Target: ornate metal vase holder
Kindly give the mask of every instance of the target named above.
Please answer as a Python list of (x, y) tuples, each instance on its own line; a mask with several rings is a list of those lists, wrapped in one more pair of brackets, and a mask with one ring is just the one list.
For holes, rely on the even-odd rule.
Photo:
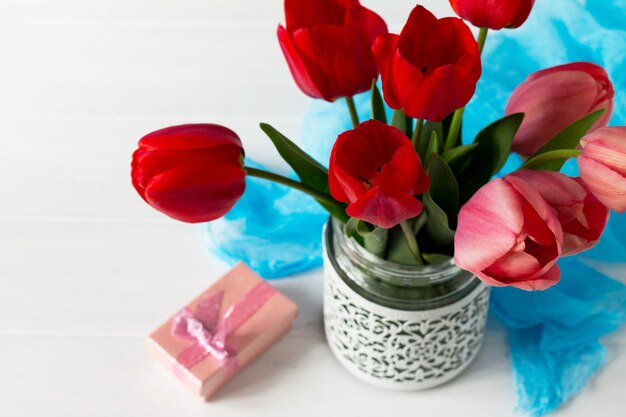
[(345, 368), (358, 377), (377, 386), (399, 390), (420, 390), (440, 385), (454, 378), (470, 365), (482, 346), (488, 309), (489, 288), (470, 274), (457, 268), (451, 261), (442, 265), (423, 267), (394, 264), (375, 257), (344, 236), (339, 225), (329, 223), (324, 232), (325, 251), (324, 268), (324, 321), (327, 340), (334, 355)]

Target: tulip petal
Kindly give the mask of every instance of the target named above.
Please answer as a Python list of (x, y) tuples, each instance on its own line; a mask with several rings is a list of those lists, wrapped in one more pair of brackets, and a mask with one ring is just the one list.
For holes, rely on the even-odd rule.
[(599, 101), (604, 101), (607, 99), (612, 99), (614, 95), (614, 88), (605, 69), (599, 65), (588, 62), (575, 62), (548, 68), (535, 72), (528, 77), (528, 80), (532, 80), (540, 78), (548, 74), (559, 73), (565, 71), (577, 71), (586, 73), (593, 77), (599, 85), (599, 89), (601, 94), (598, 98)]
[(609, 210), (602, 202), (597, 199), (584, 183), (581, 178), (575, 178), (574, 180), (584, 187), (587, 195), (583, 203), (583, 212), (579, 215), (584, 218), (565, 226), (564, 229), (575, 236), (579, 236), (586, 241), (583, 245), (577, 240), (570, 238), (569, 242), (565, 237), (563, 252), (563, 256), (568, 256), (573, 255), (591, 248), (600, 240), (602, 234), (608, 223), (610, 216)]
[(557, 172), (530, 170), (520, 170), (509, 175), (525, 180), (533, 188), (538, 191), (542, 198), (556, 211), (558, 219), (563, 229), (563, 251), (562, 256), (569, 256), (587, 250), (597, 243), (607, 223), (609, 214), (608, 209), (599, 201), (593, 195), (579, 178), (571, 178)]
[(284, 6), (286, 21), (286, 26), (290, 33), (298, 29), (309, 27), (319, 24), (329, 24), (342, 26), (348, 9), (356, 1), (352, 0), (317, 0), (313, 2), (309, 0), (285, 0)]
[(543, 274), (538, 277), (531, 280), (525, 280), (517, 282), (512, 282), (507, 285), (524, 290), (529, 291), (541, 291), (551, 287), (559, 282), (561, 274), (558, 265), (554, 265)]
[(563, 174), (555, 172), (534, 170), (519, 170), (510, 174), (510, 176), (520, 178), (527, 182), (533, 188), (538, 191), (543, 199), (551, 206), (571, 206), (579, 203), (583, 201), (587, 194), (583, 186)]
[(148, 182), (145, 188), (145, 200), (156, 209), (173, 218), (182, 221), (192, 223), (205, 222), (217, 219), (227, 213), (242, 195), (245, 189), (245, 170), (225, 164), (215, 166), (210, 170), (200, 167), (179, 167), (155, 176)]
[(364, 179), (359, 179), (345, 171), (342, 167), (337, 164), (334, 164), (331, 171), (328, 176), (334, 180), (330, 181), (329, 180), (331, 193), (337, 201), (346, 202), (354, 202), (358, 200), (360, 196), (366, 193), (371, 188), (371, 184), (366, 185)]
[[(595, 161), (603, 165), (621, 175), (626, 177), (626, 143), (615, 143), (600, 139), (585, 145), (584, 148), (584, 157)], [(626, 139), (626, 133), (623, 137), (622, 140)]]
[(379, 15), (372, 11), (366, 8), (360, 7), (361, 13), (359, 17), (360, 21), (364, 28), (365, 32), (367, 35), (368, 43), (370, 47), (372, 46), (379, 35), (385, 34), (388, 32), (387, 25), (383, 19)]
[[(326, 100), (331, 101), (344, 96), (351, 96), (369, 89), (373, 80), (378, 76), (377, 66), (371, 51), (371, 45), (364, 42), (359, 31), (355, 30), (354, 25), (342, 27), (327, 25), (317, 25), (311, 28), (299, 29), (292, 34), (293, 41), (297, 48), (304, 64), (308, 69), (309, 75), (320, 89)], [(314, 67), (319, 76), (314, 73)]]
[(139, 148), (146, 150), (176, 150), (183, 149), (187, 150), (198, 149), (207, 149), (225, 145), (235, 145), (242, 149), (241, 141), (237, 134), (226, 127), (214, 124), (189, 124), (169, 127), (152, 132), (142, 138), (139, 142)]
[(298, 50), (295, 46), (290, 36), (287, 32), (285, 28), (279, 25), (277, 31), (279, 42), (293, 78), (300, 89), (307, 95), (314, 98), (324, 98), (323, 94), (320, 91), (309, 73), (309, 69), (303, 61)]
[(562, 256), (570, 256), (584, 251), (592, 247), (598, 240), (592, 241), (586, 239), (579, 234), (564, 232), (564, 238), (563, 251)]
[(516, 14), (514, 16), (510, 22), (507, 26), (509, 28), (516, 28), (522, 25), (528, 18), (531, 12), (534, 5), (534, 0), (522, 0)]
[[(426, 58), (424, 54), (436, 48), (430, 48), (426, 49), (428, 40), (432, 38), (430, 33), (437, 29), (438, 19), (427, 9), (420, 5), (416, 5), (412, 10), (406, 23), (401, 32), (398, 47), (402, 54), (407, 59), (415, 66), (421, 65), (417, 60)], [(443, 42), (438, 45), (441, 47)]]
[(396, 97), (395, 89), (394, 85), (393, 68), (392, 68), (394, 56), (399, 53), (397, 50), (397, 45), (399, 40), (399, 36), (394, 34), (384, 34), (377, 37), (372, 47), (373, 53), (377, 61), (377, 63), (381, 76), (383, 87), (383, 93), (386, 103), (393, 109), (400, 109), (402, 106)]
[(423, 183), (428, 178), (417, 154), (411, 142), (407, 139), (405, 145), (398, 148), (389, 163), (383, 165), (374, 185), (380, 185), (383, 187), (390, 186), (403, 192), (410, 195), (416, 195), (415, 189), (419, 187), (423, 187)]
[(542, 197), (537, 190), (533, 188), (531, 184), (520, 178), (512, 175), (508, 175), (504, 178), (510, 184), (522, 195), (529, 205), (523, 207), (525, 217), (524, 228), (526, 232), (533, 241), (544, 246), (551, 247), (556, 243), (557, 252), (556, 257), (560, 256), (563, 240), (563, 234), (562, 229), (555, 212)]
[[(331, 155), (330, 169), (333, 170), (339, 167), (361, 183), (366, 182), (374, 184), (383, 167), (390, 162), (399, 149), (408, 146), (412, 146), (410, 140), (401, 132), (397, 129), (376, 121), (365, 121), (355, 129), (342, 133), (337, 139)], [(412, 170), (415, 164), (404, 167), (397, 167), (406, 171)], [(417, 172), (411, 172), (411, 177), (417, 179)]]
[(470, 21), (475, 27), (483, 27), (495, 30), (499, 30), (508, 27), (518, 27), (526, 20), (532, 8), (534, 1), (530, 0), (449, 0), (456, 13), (464, 19)]
[(521, 196), (513, 187), (502, 179), (495, 179), (478, 190), (474, 195), (461, 209), (458, 216), (458, 226), (455, 238), (455, 262), (461, 268), (475, 272), (484, 270), (493, 264), (494, 260), (501, 258), (511, 250), (517, 243), (523, 228), (524, 222)]
[(405, 113), (409, 116), (436, 122), (440, 122), (451, 113), (469, 102), (475, 91), (476, 83), (467, 81), (473, 79), (472, 75), (466, 68), (452, 65), (446, 65), (438, 68), (432, 73), (425, 76), (414, 66), (405, 60), (396, 60), (394, 68), (396, 75), (396, 84), (403, 85), (397, 92), (400, 101), (404, 103)]
[(579, 166), (580, 174), (582, 179), (597, 199), (610, 209), (620, 213), (626, 212), (626, 178), (613, 170), (583, 155), (578, 157), (577, 161)]
[(368, 222), (380, 227), (387, 228), (391, 228), (399, 224), (404, 221), (417, 216), (423, 211), (423, 205), (419, 200), (409, 195), (401, 193), (384, 193), (380, 187), (374, 187), (356, 201), (352, 203), (348, 206), (346, 211), (348, 215)]
[(163, 172), (168, 171), (183, 166), (201, 168), (213, 167), (217, 164), (225, 164), (225, 161), (232, 161), (229, 165), (241, 168), (241, 161), (242, 153), (241, 149), (235, 146), (227, 145), (222, 145), (217, 147), (208, 149), (174, 150), (162, 150), (164, 151), (152, 150), (148, 151), (140, 147), (135, 153), (133, 160), (134, 160), (131, 174), (134, 182), (138, 184), (139, 188), (143, 189), (147, 183), (153, 177)]
[(527, 253), (519, 251), (510, 252), (494, 262), (494, 264), (487, 268), (484, 272), (500, 282), (507, 282), (510, 280), (522, 279), (533, 275), (540, 271), (542, 267), (537, 259), (531, 255)]

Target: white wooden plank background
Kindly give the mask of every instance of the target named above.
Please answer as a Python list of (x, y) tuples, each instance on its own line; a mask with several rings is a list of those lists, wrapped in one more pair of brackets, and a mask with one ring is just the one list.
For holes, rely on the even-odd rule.
[[(0, 0), (0, 225), (0, 417), (40, 416), (67, 417), (241, 415), (278, 416), (357, 415), (363, 417), (384, 415), (511, 416), (515, 399), (504, 331), (497, 323), (491, 322), (486, 344), (475, 364), (457, 380), (441, 388), (419, 393), (396, 393), (373, 388), (353, 378), (336, 364), (324, 341), (321, 320), (321, 275), (318, 270), (275, 284), (301, 306), (301, 314), (292, 333), (223, 390), (212, 404), (199, 403), (149, 357), (144, 345), (144, 336), (183, 304), (228, 269), (202, 249), (202, 228), (176, 223), (151, 210), (136, 195), (129, 182), (129, 159), (138, 139), (144, 133), (171, 124), (202, 121), (224, 123), (241, 133), (249, 155), (274, 166), (281, 165), (256, 125), (260, 121), (270, 121), (295, 138), (308, 101), (292, 82), (275, 39), (276, 24), (283, 20), (281, 0)], [(557, 414), (561, 416), (625, 415), (626, 333), (623, 329), (605, 339), (611, 362), (579, 397)], [(386, 18), (393, 30), (399, 30), (413, 4), (406, 0), (384, 1), (363, 1)], [(441, 16), (451, 12), (445, 0), (423, 1)], [(622, 266), (599, 266), (626, 281)]]

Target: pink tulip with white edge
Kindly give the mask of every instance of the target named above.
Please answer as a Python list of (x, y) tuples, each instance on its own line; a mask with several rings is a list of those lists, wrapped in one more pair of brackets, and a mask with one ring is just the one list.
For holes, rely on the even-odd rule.
[(560, 278), (560, 271), (556, 263), (562, 253), (563, 243), (563, 232), (556, 213), (533, 187), (530, 183), (521, 178), (509, 175), (503, 178), (495, 179), (483, 186), (461, 209), (458, 218), (458, 226), (454, 242), (455, 246), (454, 262), (460, 267), (471, 272), (490, 286), (510, 286), (525, 290), (543, 290), (556, 284)]
[(524, 120), (513, 141), (512, 150), (523, 156), (531, 156), (563, 129), (596, 110), (605, 109), (607, 110), (592, 127), (590, 131), (606, 126), (610, 121), (613, 110), (614, 89), (606, 71), (600, 66), (585, 62), (576, 62), (545, 69), (531, 74), (526, 80), (516, 87), (507, 104), (505, 114), (525, 113)]

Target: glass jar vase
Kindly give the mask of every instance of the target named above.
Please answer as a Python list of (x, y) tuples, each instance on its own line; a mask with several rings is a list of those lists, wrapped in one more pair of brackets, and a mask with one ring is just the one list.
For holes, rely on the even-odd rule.
[(376, 385), (399, 390), (416, 390), (434, 387), (450, 380), (462, 372), (476, 356), (482, 344), (488, 310), (489, 288), (470, 273), (457, 267), (452, 260), (437, 265), (415, 266), (393, 263), (380, 258), (367, 251), (353, 239), (346, 236), (339, 222), (331, 220), (323, 231), (324, 251), (324, 322), (327, 339), (332, 351), (342, 365), (359, 378)]

